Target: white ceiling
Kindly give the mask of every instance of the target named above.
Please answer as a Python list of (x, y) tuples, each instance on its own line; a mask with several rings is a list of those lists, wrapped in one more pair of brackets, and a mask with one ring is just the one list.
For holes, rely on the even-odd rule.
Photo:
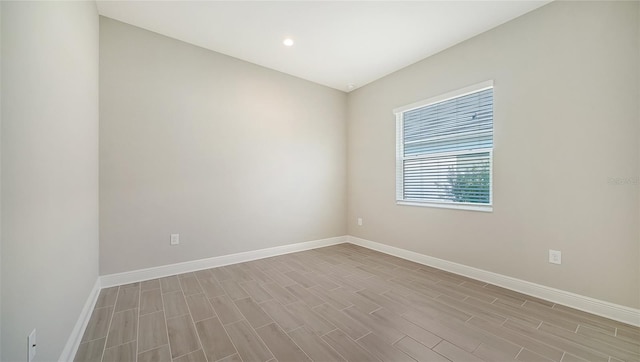
[[(357, 88), (548, 3), (550, 1), (448, 1), (195, 1), (97, 1), (99, 14), (218, 52), (347, 92), (351, 82)], [(287, 48), (281, 43), (286, 36), (295, 40), (294, 47)]]

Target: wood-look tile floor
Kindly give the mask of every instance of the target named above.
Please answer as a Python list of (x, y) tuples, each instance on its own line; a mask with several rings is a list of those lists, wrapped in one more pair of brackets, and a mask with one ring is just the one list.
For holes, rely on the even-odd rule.
[(110, 288), (102, 290), (76, 356), (76, 361), (173, 361), (177, 362), (214, 361), (500, 361), (594, 361), (611, 362), (640, 360), (640, 328), (631, 326), (470, 279), (349, 244), (334, 246)]

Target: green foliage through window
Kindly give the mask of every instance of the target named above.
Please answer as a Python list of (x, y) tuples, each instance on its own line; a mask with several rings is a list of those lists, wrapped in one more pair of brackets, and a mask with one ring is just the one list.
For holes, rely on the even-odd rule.
[(448, 177), (449, 189), (451, 200), (455, 202), (466, 203), (483, 203), (485, 204), (490, 202), (490, 166), (488, 161), (475, 165), (462, 171), (457, 171), (455, 167), (451, 167)]

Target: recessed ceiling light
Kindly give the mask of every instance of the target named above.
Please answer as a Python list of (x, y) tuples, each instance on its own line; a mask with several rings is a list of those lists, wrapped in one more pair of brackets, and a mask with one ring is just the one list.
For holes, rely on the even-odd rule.
[(289, 38), (285, 38), (283, 41), (283, 44), (288, 47), (291, 47), (294, 43), (293, 39)]

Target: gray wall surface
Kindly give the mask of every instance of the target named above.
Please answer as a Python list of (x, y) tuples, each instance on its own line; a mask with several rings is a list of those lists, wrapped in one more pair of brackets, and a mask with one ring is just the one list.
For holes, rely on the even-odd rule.
[[(100, 273), (109, 274), (337, 236), (346, 235), (346, 97), (344, 93), (106, 18), (100, 19)], [(180, 233), (180, 246), (169, 246), (171, 233)]]
[[(637, 181), (639, 173), (639, 68), (638, 2), (554, 2), (348, 94), (348, 230), (351, 235), (548, 286), (635, 308), (640, 307), (639, 192)], [(494, 132), (494, 209), (492, 213), (395, 205), (395, 119), (392, 109), (490, 79), (494, 80), (495, 103)], [(548, 264), (548, 248), (563, 251), (563, 265)], [(364, 217), (364, 226), (356, 225), (356, 217)]]
[(1, 6), (2, 65), (1, 189), (2, 293), (2, 353), (0, 361), (26, 361), (26, 338), (33, 328), (37, 329), (37, 354), (34, 361), (53, 361), (58, 359), (98, 277), (98, 58), (99, 25), (95, 2), (10, 2), (2, 1)]

